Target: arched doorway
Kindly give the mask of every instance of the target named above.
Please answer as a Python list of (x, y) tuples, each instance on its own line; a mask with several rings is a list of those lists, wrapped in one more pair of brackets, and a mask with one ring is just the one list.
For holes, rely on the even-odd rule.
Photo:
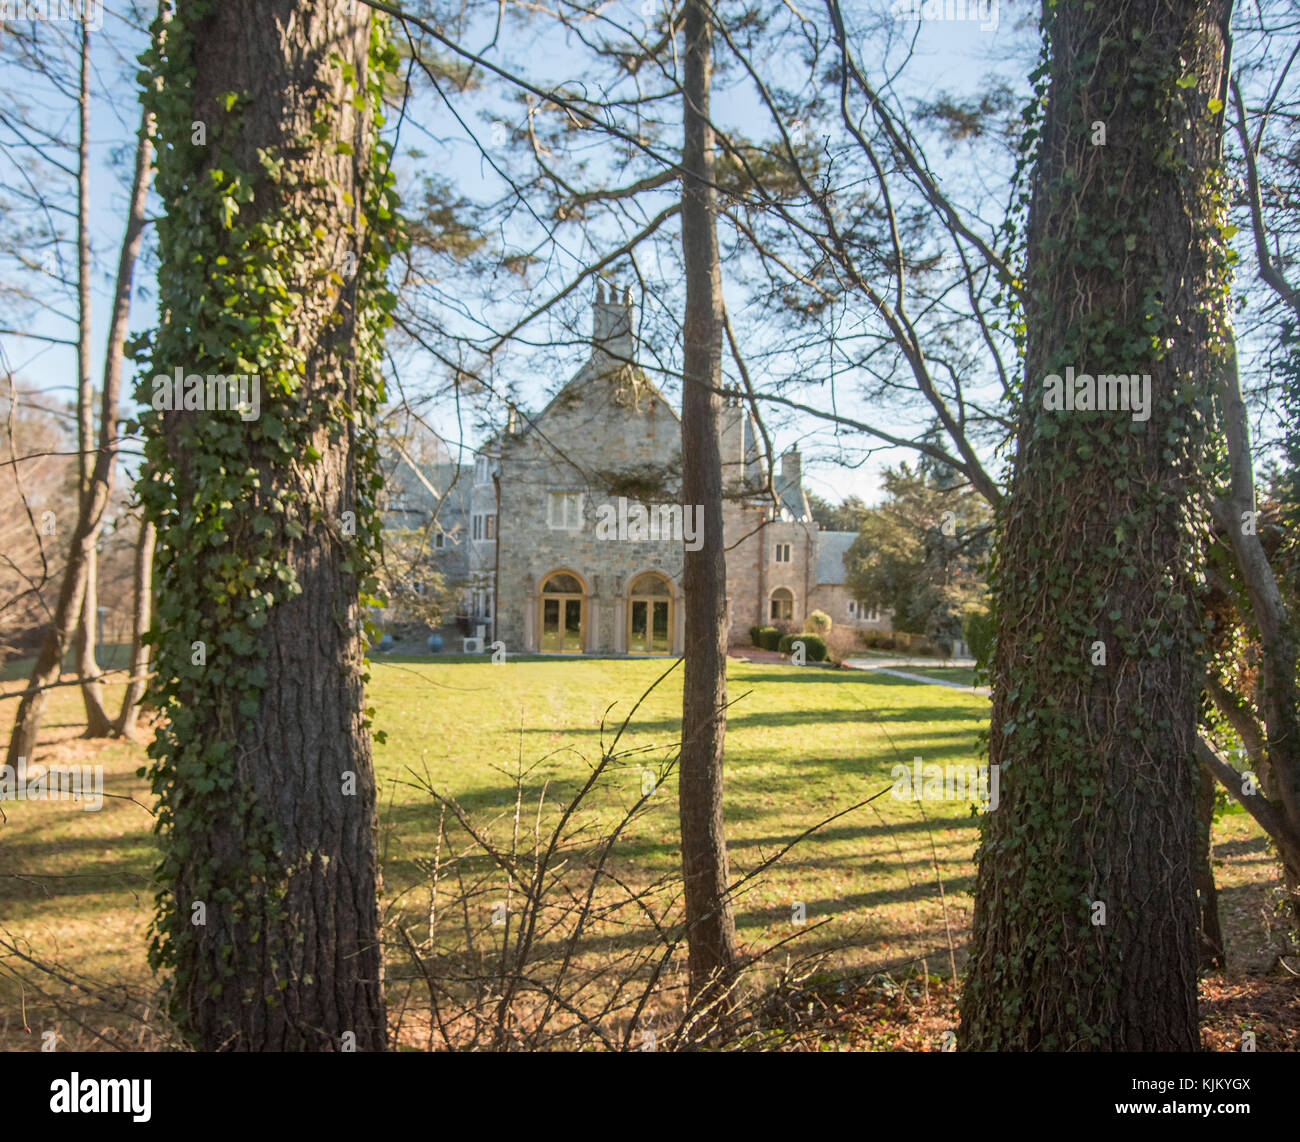
[(671, 652), (673, 624), (673, 602), (671, 585), (665, 576), (653, 572), (639, 575), (628, 588), (627, 631), (627, 651), (632, 654), (667, 654)]
[(585, 646), (585, 587), (577, 575), (564, 571), (557, 571), (547, 576), (542, 587), (540, 601), (539, 650), (544, 653), (582, 653)]

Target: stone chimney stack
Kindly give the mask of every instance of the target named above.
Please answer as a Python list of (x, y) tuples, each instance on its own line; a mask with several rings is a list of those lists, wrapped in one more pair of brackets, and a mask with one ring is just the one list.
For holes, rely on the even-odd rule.
[(598, 281), (596, 298), (593, 308), (593, 325), (592, 342), (596, 349), (603, 351), (618, 362), (630, 362), (634, 357), (634, 348), (632, 334), (632, 300), (630, 288), (620, 292), (616, 285), (610, 284), (607, 294), (605, 284)]
[(791, 487), (797, 496), (801, 491), (801, 456), (797, 449), (791, 449), (781, 456), (780, 471), (781, 483), (785, 486)]

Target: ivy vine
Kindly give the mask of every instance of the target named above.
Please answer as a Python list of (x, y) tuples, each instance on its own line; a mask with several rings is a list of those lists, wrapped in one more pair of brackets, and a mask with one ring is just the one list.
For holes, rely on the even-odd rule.
[[(374, 423), (384, 396), (380, 351), (395, 299), (387, 285), (387, 265), (403, 241), (388, 144), (380, 136), (385, 85), (399, 63), (384, 17), (373, 17), (365, 76), (336, 54), (330, 58), (368, 126), (367, 153), (360, 169), (361, 224), (347, 238), (355, 253), (341, 266), (320, 270), (318, 249), (339, 197), (353, 207), (348, 188), (296, 173), (294, 159), (322, 148), (351, 154), (352, 143), (338, 136), (340, 109), (320, 101), (310, 133), (258, 154), (258, 169), (241, 169), (234, 148), (251, 96), (227, 91), (196, 142), (198, 122), (191, 85), (196, 71), (197, 27), (214, 8), (212, 0), (166, 5), (153, 25), (151, 47), (141, 55), (142, 101), (156, 118), (156, 189), (165, 207), (157, 221), (159, 325), (132, 345), (142, 372), (136, 399), (151, 406), (151, 376), (174, 373), (259, 375), (264, 405), (258, 418), (145, 411), (140, 418), (146, 445), (137, 487), (147, 517), (158, 529), (155, 581), (159, 603), (150, 635), (156, 672), (150, 698), (162, 716), (146, 771), (159, 804), (155, 826), (162, 849), (149, 955), (152, 968), (169, 972), (172, 1012), (183, 1028), (197, 998), (220, 995), (239, 975), (235, 933), (276, 942), (261, 954), (276, 963), (284, 934), (283, 897), (290, 877), (275, 826), (238, 774), (240, 725), (257, 716), (268, 683), (267, 648), (258, 638), (271, 612), (303, 591), (277, 535), (300, 541), (308, 529), (326, 528), (347, 549), (342, 571), (354, 575), (363, 607), (377, 602), (380, 529), (375, 497), (381, 483)], [(333, 349), (356, 366), (350, 404), (342, 393), (303, 388), (308, 354), (292, 333), (307, 289), (355, 289), (355, 324)], [(324, 520), (304, 502), (320, 431), (337, 441), (350, 421), (355, 437), (357, 503), (347, 519)], [(211, 851), (210, 826), (216, 815), (235, 825), (242, 842), (237, 853)], [(197, 903), (221, 920), (207, 926), (225, 942), (216, 956), (198, 954), (205, 927), (192, 922)], [(296, 471), (298, 482), (269, 498), (263, 484), (267, 471)], [(247, 1002), (276, 1003), (274, 991)]]

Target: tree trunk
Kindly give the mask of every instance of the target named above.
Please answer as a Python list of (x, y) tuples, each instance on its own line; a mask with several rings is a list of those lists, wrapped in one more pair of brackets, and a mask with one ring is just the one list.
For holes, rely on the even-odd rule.
[[(1265, 740), (1264, 748), (1255, 751), (1263, 794), (1279, 805), (1293, 832), (1300, 833), (1300, 686), (1297, 682), (1297, 665), (1300, 655), (1294, 620), (1287, 607), (1255, 525), (1255, 485), (1248, 414), (1242, 397), (1234, 342), (1233, 353), (1221, 372), (1220, 396), (1230, 475), (1227, 499), (1215, 502), (1216, 519), (1229, 538), (1244, 584), (1260, 647), (1259, 676), (1255, 692), (1256, 707), (1262, 717)], [(1298, 931), (1300, 927), (1300, 867), (1284, 860), (1284, 880)]]
[[(89, 164), (90, 102), (90, 29), (88, 20), (81, 20), (79, 113), (78, 218), (77, 234), (78, 256), (78, 439), (80, 480), (79, 511), (83, 517), (89, 514), (95, 465), (94, 442), (94, 393), (91, 378), (91, 333), (92, 313), (89, 220), (90, 179)], [(112, 727), (104, 708), (99, 668), (95, 658), (97, 627), (97, 548), (93, 541), (86, 552), (86, 569), (77, 642), (77, 664), (87, 722), (86, 737), (105, 737), (111, 733)], [(99, 528), (96, 524), (92, 538), (97, 541)]]
[[(16, 715), (7, 753), (7, 764), (16, 765), (17, 757), (33, 758), (49, 688), (59, 681), (63, 659), (80, 625), (88, 576), (111, 491), (113, 468), (116, 460), (118, 407), (120, 394), (122, 353), (127, 333), (134, 270), (142, 240), (152, 149), (152, 118), (143, 111), (138, 140), (130, 206), (119, 255), (113, 311), (107, 343), (101, 397), (99, 447), (89, 477), (87, 495), (79, 497), (78, 518), (74, 528), (54, 616)], [(83, 297), (82, 310), (85, 315), (78, 344), (79, 390), (78, 433), (83, 465), (90, 460), (89, 435), (80, 402), (81, 393), (89, 393), (88, 370), (89, 308)], [(82, 184), (87, 176), (79, 172), (80, 201), (89, 202)], [(83, 96), (88, 97), (88, 70), (82, 77)], [(79, 233), (79, 253), (88, 250)], [(94, 705), (87, 701), (88, 717)], [(90, 281), (88, 266), (83, 280)]]
[(115, 728), (118, 735), (129, 738), (134, 736), (140, 704), (145, 692), (151, 651), (143, 640), (152, 622), (152, 567), (155, 544), (156, 530), (153, 522), (141, 519), (135, 552), (133, 583), (133, 624), (130, 663), (130, 674)]
[(96, 647), (99, 640), (97, 575), (98, 569), (98, 546), (90, 546), (87, 552), (86, 581), (76, 642), (77, 656), (77, 671), (80, 678), (87, 723), (83, 738), (100, 738), (110, 736), (114, 729), (104, 706), (101, 672), (96, 656)]
[[(166, 411), (147, 418), (149, 465), (140, 494), (158, 527), (156, 691), (166, 723), (154, 752), (164, 846), (161, 874), (171, 887), (154, 962), (175, 969), (173, 1015), (200, 1048), (248, 1051), (384, 1050), (386, 1042), (374, 835), (376, 791), (365, 706), (360, 581), (365, 555), (341, 523), (352, 512), (363, 537), (373, 469), (359, 469), (373, 445), (367, 428), (376, 398), (358, 377), (375, 355), (373, 322), (347, 258), (381, 223), (365, 206), (371, 155), (368, 93), (370, 10), (349, 0), (228, 0), (218, 5), (179, 3), (161, 55), (159, 188), (168, 218), (159, 224), (161, 324), (154, 347), (154, 373), (260, 374), (261, 413), (248, 419), (237, 411)], [(248, 188), (233, 217), (221, 197), (203, 190), (218, 179)], [(206, 142), (193, 145), (190, 122), (205, 124)]]
[(726, 690), (726, 569), (722, 527), (722, 485), (719, 434), (722, 337), (721, 278), (715, 216), (713, 129), (708, 124), (711, 63), (711, 31), (707, 7), (699, 0), (688, 0), (685, 10), (685, 79), (683, 95), (682, 234), (686, 281), (686, 303), (683, 336), (682, 451), (682, 502), (701, 509), (704, 541), (698, 551), (684, 551), (685, 647), (682, 738), (679, 769), (679, 804), (691, 995), (699, 998), (713, 985), (724, 984), (735, 966), (736, 948), (723, 820), (723, 766)]
[(1199, 965), (1202, 970), (1210, 969), (1223, 970), (1226, 966), (1225, 950), (1219, 916), (1216, 887), (1213, 869), (1213, 852), (1212, 833), (1217, 783), (1214, 776), (1206, 767), (1197, 765), (1198, 783), (1196, 797), (1197, 836), (1196, 841), (1196, 887), (1200, 916), (1200, 944)]
[[(1205, 531), (1209, 398), (1230, 338), (1226, 317), (1227, 271), (1213, 191), (1223, 113), (1208, 104), (1224, 98), (1229, 0), (1144, 0), (1123, 5), (1044, 5), (1050, 41), (1049, 86), (1029, 217), (1026, 363), (1016, 458), (993, 579), (998, 621), (989, 756), (1001, 769), (1001, 802), (985, 821), (976, 884), (971, 963), (962, 1001), (962, 1042), (975, 1050), (1197, 1050), (1196, 769), (1199, 671), (1196, 600)], [(1110, 390), (1112, 411), (1064, 410), (1055, 399), (1074, 374), (1139, 377), (1125, 404)], [(1140, 377), (1150, 376), (1145, 418)], [(1105, 144), (1097, 144), (1096, 121), (1105, 123)]]

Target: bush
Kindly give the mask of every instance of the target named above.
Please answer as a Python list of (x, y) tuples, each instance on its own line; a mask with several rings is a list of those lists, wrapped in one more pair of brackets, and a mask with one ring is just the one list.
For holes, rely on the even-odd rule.
[(993, 616), (987, 611), (981, 613), (972, 611), (966, 615), (963, 627), (963, 637), (976, 661), (980, 663), (986, 663), (988, 654), (991, 647), (995, 631)]
[(826, 639), (816, 634), (809, 633), (802, 636), (805, 647), (807, 659), (811, 661), (820, 662), (826, 661), (828, 657), (828, 648)]
[(848, 658), (854, 657), (860, 650), (863, 644), (860, 638), (860, 632), (850, 627), (836, 626), (826, 638), (829, 660), (839, 663)]
[(782, 634), (776, 627), (768, 626), (760, 629), (759, 634), (760, 641), (759, 645), (762, 649), (774, 651), (778, 649)]
[(824, 662), (828, 656), (826, 640), (817, 634), (799, 632), (801, 633), (789, 633), (781, 637), (778, 648), (781, 653), (788, 655), (793, 654), (793, 644), (797, 641), (803, 641), (807, 661)]
[(824, 638), (832, 630), (832, 620), (824, 611), (815, 610), (806, 617), (804, 625), (805, 630)]
[(751, 626), (749, 629), (750, 644), (755, 647), (761, 647), (761, 633), (763, 628), (756, 626)]

